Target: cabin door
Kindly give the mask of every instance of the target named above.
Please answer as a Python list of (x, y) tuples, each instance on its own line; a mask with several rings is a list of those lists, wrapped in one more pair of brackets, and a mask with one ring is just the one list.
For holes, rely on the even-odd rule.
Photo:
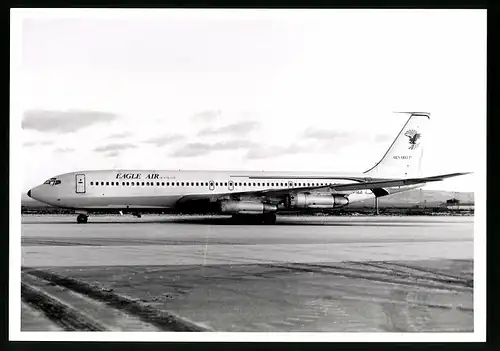
[(86, 189), (85, 188), (85, 175), (83, 174), (77, 174), (75, 175), (76, 189), (76, 193), (85, 193)]

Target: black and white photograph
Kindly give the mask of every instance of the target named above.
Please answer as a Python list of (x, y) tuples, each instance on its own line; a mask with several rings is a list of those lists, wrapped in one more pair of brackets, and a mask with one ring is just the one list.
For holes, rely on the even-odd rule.
[(486, 340), (486, 10), (350, 9), (35, 9), (11, 9), (11, 83), (10, 284), (10, 340), (125, 341), (480, 341)]

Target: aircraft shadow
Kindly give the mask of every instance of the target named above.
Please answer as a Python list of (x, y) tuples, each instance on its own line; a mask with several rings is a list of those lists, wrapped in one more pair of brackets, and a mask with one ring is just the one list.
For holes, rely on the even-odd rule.
[(405, 222), (401, 223), (389, 222), (385, 223), (377, 222), (369, 222), (361, 219), (358, 221), (326, 220), (293, 220), (288, 219), (283, 221), (278, 217), (276, 224), (264, 224), (251, 220), (236, 220), (232, 218), (219, 217), (201, 218), (169, 218), (150, 220), (144, 221), (140, 219), (134, 220), (110, 220), (105, 222), (101, 221), (93, 221), (91, 216), (89, 222), (81, 224), (74, 222), (57, 220), (40, 222), (30, 221), (22, 224), (66, 224), (86, 226), (93, 225), (111, 225), (122, 224), (135, 225), (158, 224), (167, 224), (206, 225), (228, 225), (239, 226), (243, 225), (266, 226), (321, 226), (344, 227), (352, 226), (375, 227), (420, 227), (421, 223), (411, 223)]
[(411, 224), (403, 223), (405, 224), (389, 223), (376, 223), (366, 222), (361, 220), (358, 222), (347, 221), (343, 222), (335, 221), (303, 221), (299, 220), (295, 221), (292, 220), (282, 221), (279, 218), (275, 224), (265, 224), (249, 221), (238, 221), (231, 218), (197, 218), (195, 219), (177, 219), (165, 221), (163, 223), (189, 224), (208, 225), (230, 225), (239, 226), (244, 225), (267, 226), (337, 226), (341, 227), (350, 226), (362, 226), (381, 227), (385, 226), (390, 227), (398, 227), (402, 226), (406, 227), (411, 226), (420, 226), (420, 224)]

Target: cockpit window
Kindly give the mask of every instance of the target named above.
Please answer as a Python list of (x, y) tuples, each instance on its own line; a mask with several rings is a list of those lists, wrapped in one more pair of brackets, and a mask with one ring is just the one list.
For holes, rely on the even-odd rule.
[(43, 184), (48, 184), (53, 185), (53, 184), (56, 179), (57, 178), (50, 178), (50, 179), (45, 181)]
[(45, 181), (43, 184), (47, 184), (52, 185), (52, 186), (61, 184), (61, 180), (59, 180), (56, 178), (50, 178), (50, 179)]

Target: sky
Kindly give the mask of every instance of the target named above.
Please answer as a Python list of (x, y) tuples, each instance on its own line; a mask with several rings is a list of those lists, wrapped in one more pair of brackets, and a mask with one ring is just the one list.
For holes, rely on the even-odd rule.
[(382, 156), (407, 118), (393, 111), (423, 111), (431, 113), (431, 127), (426, 138), (423, 165), (425, 175), (470, 171), (477, 173), (430, 185), (425, 188), (455, 191), (474, 191), (474, 181), (484, 167), (486, 112), (486, 10), (222, 10), (64, 10), (47, 9), (10, 12), (16, 29), (12, 54), (11, 123), (18, 126), (22, 174), (22, 191), (26, 190), (57, 174), (90, 169), (178, 169), (363, 172), (374, 165)]

